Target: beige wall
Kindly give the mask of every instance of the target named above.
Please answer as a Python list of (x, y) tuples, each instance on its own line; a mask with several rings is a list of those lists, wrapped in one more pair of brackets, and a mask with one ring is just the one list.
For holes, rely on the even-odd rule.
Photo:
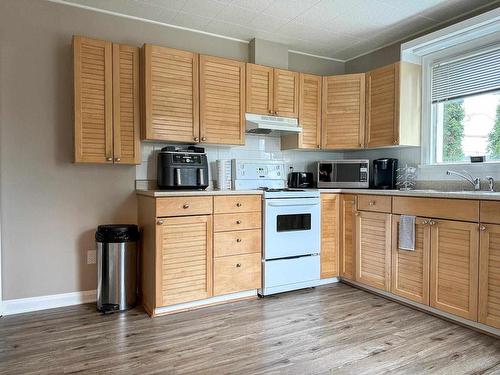
[[(86, 265), (86, 251), (94, 248), (94, 229), (100, 223), (136, 222), (136, 201), (134, 192), (135, 166), (77, 165), (72, 163), (73, 154), (72, 59), (71, 38), (73, 33), (141, 46), (145, 42), (243, 60), (248, 58), (248, 44), (109, 15), (40, 0), (0, 0), (0, 181), (3, 299), (11, 299), (95, 289), (95, 265)], [(291, 57), (291, 69), (310, 67), (318, 74), (328, 70), (329, 61)]]

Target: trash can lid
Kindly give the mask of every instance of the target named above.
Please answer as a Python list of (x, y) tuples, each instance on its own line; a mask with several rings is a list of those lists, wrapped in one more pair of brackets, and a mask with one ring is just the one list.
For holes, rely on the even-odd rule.
[(133, 224), (109, 224), (107, 225), (99, 225), (95, 234), (95, 238), (97, 242), (105, 242), (109, 243), (124, 242), (133, 242), (139, 240), (139, 233), (138, 226)]

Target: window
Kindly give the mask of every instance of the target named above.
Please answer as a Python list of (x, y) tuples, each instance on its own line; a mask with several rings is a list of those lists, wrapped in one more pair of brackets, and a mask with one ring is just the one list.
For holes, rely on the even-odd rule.
[(432, 62), (430, 69), (431, 87), (431, 132), (430, 137), (431, 145), (429, 161), (433, 164), (464, 163), (470, 161), (470, 156), (478, 156), (485, 155), (488, 161), (500, 161), (500, 46), (496, 45), (481, 50), (446, 58)]

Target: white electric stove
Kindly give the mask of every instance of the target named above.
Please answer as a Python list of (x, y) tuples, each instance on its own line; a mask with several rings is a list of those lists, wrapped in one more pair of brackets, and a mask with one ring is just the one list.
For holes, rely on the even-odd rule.
[(263, 189), (263, 232), (262, 287), (258, 293), (262, 295), (268, 295), (303, 288), (317, 286), (320, 279), (320, 199), (318, 190), (310, 189), (305, 190), (285, 188), (285, 163), (280, 161), (240, 160), (234, 159), (232, 163), (232, 175), (233, 185), (236, 190)]

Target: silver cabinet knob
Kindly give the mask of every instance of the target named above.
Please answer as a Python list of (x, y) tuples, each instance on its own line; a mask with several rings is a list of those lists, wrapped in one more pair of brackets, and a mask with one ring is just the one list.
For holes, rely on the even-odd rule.
[(375, 201), (369, 201), (369, 206), (373, 206), (377, 203)]
[(241, 220), (237, 220), (236, 223), (237, 224), (241, 224)]
[(106, 160), (109, 161), (113, 161), (113, 158), (111, 157), (107, 157)]
[(237, 207), (241, 207), (243, 205), (239, 202), (237, 203), (236, 204)]
[(201, 139), (202, 141), (206, 141), (207, 140), (206, 137), (202, 137)]
[(318, 143), (317, 148), (319, 149), (321, 147)]
[(241, 263), (237, 263), (236, 266), (236, 267), (240, 268), (238, 267), (241, 267), (242, 264)]
[(271, 115), (274, 113), (272, 112), (274, 111), (270, 110), (267, 112)]
[(157, 222), (158, 225), (163, 225), (164, 224), (164, 220), (160, 219), (158, 219)]
[(121, 160), (121, 158), (115, 158), (115, 162), (120, 162)]
[(360, 216), (360, 212), (357, 211), (353, 214), (356, 216)]
[(194, 137), (193, 140), (197, 142), (199, 141), (199, 138), (198, 137)]
[(481, 231), (485, 231), (486, 230), (486, 226), (482, 225), (480, 225), (480, 229)]
[(184, 204), (183, 207), (183, 209), (188, 209), (190, 207), (189, 204)]
[(428, 225), (429, 223), (429, 221), (428, 220), (424, 220), (422, 223), (422, 225)]
[(236, 241), (237, 242), (239, 243), (243, 240), (241, 238), (237, 238)]
[(432, 226), (437, 224), (437, 221), (433, 220), (431, 220), (428, 222), (430, 223), (428, 224)]

